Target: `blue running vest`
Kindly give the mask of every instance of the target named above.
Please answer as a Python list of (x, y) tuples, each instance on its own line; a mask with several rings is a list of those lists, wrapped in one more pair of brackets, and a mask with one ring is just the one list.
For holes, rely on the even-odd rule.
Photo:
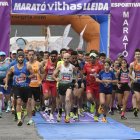
[(17, 63), (15, 66), (14, 64), (14, 71), (13, 82), (13, 86), (21, 87), (25, 87), (29, 86), (29, 82), (30, 82), (29, 78), (21, 76), (24, 74), (27, 76), (29, 76), (29, 70), (28, 72), (27, 67), (25, 63), (23, 67), (21, 68), (23, 69), (18, 69), (17, 67)]

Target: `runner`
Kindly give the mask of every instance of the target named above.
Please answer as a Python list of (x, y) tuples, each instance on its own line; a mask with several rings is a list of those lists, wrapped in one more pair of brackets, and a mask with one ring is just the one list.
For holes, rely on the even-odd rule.
[(90, 62), (90, 53), (86, 53), (84, 57), (85, 61), (85, 64)]
[(112, 95), (112, 83), (118, 82), (117, 81), (116, 79), (115, 81), (115, 76), (113, 72), (111, 71), (110, 70), (111, 65), (110, 61), (106, 61), (104, 66), (104, 70), (100, 72), (98, 78), (96, 78), (96, 81), (100, 83), (100, 106), (98, 110), (99, 114), (103, 114), (102, 122), (107, 122), (106, 116), (108, 108), (109, 108), (109, 105), (111, 101)]
[(22, 108), (22, 100), (25, 104), (27, 101), (27, 110), (29, 118), (29, 120), (27, 124), (29, 125), (33, 123), (32, 118), (32, 114), (31, 103), (32, 95), (29, 89), (29, 78), (31, 78), (35, 75), (29, 75), (29, 73), (32, 74), (32, 70), (31, 67), (27, 67), (26, 63), (24, 63), (24, 53), (20, 52), (22, 53), (18, 53), (17, 58), (17, 64), (11, 67), (6, 76), (5, 83), (5, 88), (6, 90), (8, 86), (8, 82), (11, 75), (13, 74), (13, 91), (15, 95), (17, 101), (16, 104), (17, 117), (18, 119), (17, 125), (20, 126), (23, 124), (22, 119), (21, 113), (22, 109), (21, 106)]
[(36, 106), (39, 106), (40, 104), (41, 88), (41, 83), (42, 79), (41, 81), (41, 76), (39, 72), (40, 62), (39, 62), (33, 58), (35, 58), (35, 51), (33, 50), (29, 50), (28, 53), (28, 58), (29, 62), (27, 62), (27, 66), (32, 67), (33, 73), (35, 77), (31, 78), (29, 86), (30, 87), (30, 91), (32, 94), (32, 112), (33, 116), (35, 116)]
[(50, 53), (47, 51), (45, 51), (44, 54), (43, 61), (45, 61), (49, 59)]
[(126, 108), (128, 99), (130, 92), (129, 81), (130, 83), (129, 77), (129, 73), (127, 60), (123, 59), (121, 62), (121, 69), (117, 72), (118, 78), (118, 86), (117, 90), (118, 98), (118, 105), (119, 107), (122, 106), (121, 113), (120, 111), (121, 115), (121, 119), (122, 119), (126, 120), (127, 118), (125, 116)]
[[(54, 52), (53, 50), (50, 54), (50, 60), (49, 58), (47, 62), (46, 60), (45, 69), (46, 70), (42, 69), (41, 68), (41, 73), (44, 74), (43, 81), (43, 89), (44, 99), (47, 100), (49, 99), (49, 103), (51, 110), (50, 115), (49, 113), (50, 117), (50, 120), (53, 120), (54, 118), (54, 113), (56, 105), (56, 99), (57, 93), (56, 82), (52, 77), (52, 75), (56, 67), (57, 61), (58, 52), (54, 50)], [(42, 66), (43, 68), (43, 65)]]
[(95, 109), (96, 106), (96, 113), (95, 111), (94, 121), (98, 121), (98, 113), (99, 97), (99, 85), (96, 81), (96, 78), (101, 69), (100, 65), (96, 63), (97, 61), (96, 56), (98, 56), (94, 53), (90, 53), (90, 62), (88, 62), (84, 65), (84, 69), (83, 70), (84, 74), (86, 77), (86, 90), (87, 100), (91, 103), (90, 110), (91, 113), (94, 113)]
[(59, 59), (57, 63), (57, 66), (62, 63), (63, 63), (63, 55), (68, 51), (64, 48), (63, 47), (60, 51), (60, 55)]
[(6, 99), (8, 105), (7, 106), (6, 112), (9, 112), (11, 110), (10, 95), (10, 86), (6, 91), (3, 87), (4, 83), (4, 80), (6, 76), (7, 71), (9, 67), (10, 62), (8, 59), (8, 61), (4, 58), (6, 58), (6, 53), (4, 52), (0, 52), (0, 119), (2, 116), (2, 105), (4, 95)]
[[(137, 117), (138, 117), (138, 112), (140, 108), (140, 49), (136, 49), (135, 52), (135, 61), (130, 64), (130, 77), (132, 81), (132, 88), (134, 92), (132, 99), (133, 106), (134, 112), (134, 116)], [(133, 77), (133, 72), (135, 73), (135, 77)]]
[[(9, 83), (11, 87), (11, 100), (12, 110), (12, 114), (15, 114), (15, 116), (14, 120), (17, 120), (17, 116), (16, 113), (17, 115), (16, 110), (16, 102), (13, 95), (14, 94), (13, 91), (12, 82), (13, 84), (13, 76), (11, 75), (9, 82)], [(9, 69), (13, 66), (17, 64), (17, 62), (18, 64), (17, 59), (13, 59), (15, 60), (12, 60), (9, 66)], [(19, 53), (24, 53), (23, 49), (19, 49), (16, 51), (17, 55)], [(24, 63), (27, 63), (27, 61), (24, 57)], [(15, 51), (13, 51), (14, 53), (16, 52)]]
[(102, 71), (104, 69), (104, 65), (106, 58), (106, 54), (105, 53), (101, 53), (100, 52), (99, 57), (98, 63), (100, 64)]
[[(116, 93), (117, 89), (117, 83), (113, 83), (112, 92), (112, 97), (110, 107), (109, 114), (114, 115), (114, 103), (117, 99), (117, 91)], [(118, 72), (120, 68), (120, 64), (118, 60), (115, 60), (114, 64), (112, 65), (113, 67), (112, 66), (111, 70), (115, 75), (116, 79), (118, 79), (117, 76), (117, 72)], [(116, 106), (118, 109), (117, 103)]]
[[(65, 106), (65, 122), (68, 123), (70, 122), (70, 118), (69, 114), (71, 109), (72, 101), (72, 96), (73, 84), (72, 82), (74, 74), (78, 73), (77, 72), (75, 67), (71, 64), (70, 63), (70, 59), (71, 55), (67, 53), (65, 53), (63, 57), (63, 59), (64, 63), (59, 65), (58, 66), (54, 72), (53, 75), (53, 77), (58, 83), (59, 81), (58, 86), (58, 92), (60, 97), (61, 103), (61, 108), (59, 108), (58, 116), (57, 117), (57, 121), (61, 121), (62, 111), (62, 107)], [(77, 82), (77, 78), (76, 77), (76, 81), (75, 85), (79, 86), (78, 85)]]
[(16, 60), (16, 55), (17, 51), (13, 50), (11, 53), (10, 58), (11, 56), (11, 62), (15, 60)]
[[(72, 111), (70, 115), (73, 119), (77, 120), (80, 118), (77, 116), (81, 115), (83, 116), (83, 115), (80, 110), (82, 107), (82, 103), (81, 98), (82, 100), (81, 96), (82, 98), (84, 91), (84, 84), (82, 78), (83, 80), (82, 71), (81, 73), (81, 68), (78, 61), (78, 53), (76, 51), (72, 51), (74, 52), (71, 52), (71, 58), (70, 63), (75, 66), (76, 70), (77, 68), (78, 83), (78, 88), (76, 87), (74, 87), (73, 94), (74, 95), (73, 98), (73, 102)], [(75, 78), (77, 77), (74, 77), (73, 80), (74, 83), (76, 80)]]

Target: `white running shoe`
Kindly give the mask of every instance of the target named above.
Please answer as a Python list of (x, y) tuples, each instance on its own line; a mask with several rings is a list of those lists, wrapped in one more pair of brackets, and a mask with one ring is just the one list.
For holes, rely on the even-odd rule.
[(11, 108), (8, 106), (5, 112), (7, 113), (11, 111)]
[(54, 120), (54, 117), (52, 113), (50, 113), (49, 119), (52, 120)]
[(32, 125), (33, 124), (33, 120), (31, 118), (27, 123), (27, 125)]

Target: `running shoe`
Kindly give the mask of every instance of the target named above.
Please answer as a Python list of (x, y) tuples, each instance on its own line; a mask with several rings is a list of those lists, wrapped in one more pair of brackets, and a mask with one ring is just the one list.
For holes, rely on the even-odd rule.
[(35, 116), (36, 112), (35, 110), (32, 110), (32, 116)]
[(65, 123), (70, 123), (70, 117), (67, 115), (65, 118)]
[(110, 109), (108, 113), (111, 115), (114, 115), (114, 110)]
[(50, 120), (54, 120), (54, 117), (52, 113), (50, 113), (49, 118)]
[(13, 120), (16, 121), (18, 120), (17, 115), (18, 114), (14, 113), (14, 117)]
[(36, 105), (35, 109), (38, 113), (40, 110), (40, 105)]
[(5, 112), (8, 113), (11, 111), (11, 108), (8, 106)]
[(13, 106), (11, 110), (12, 114), (16, 113), (15, 112), (14, 108)]
[(99, 120), (100, 119), (96, 116), (94, 116), (94, 122), (98, 122)]
[(31, 118), (27, 123), (27, 125), (32, 125), (33, 124), (33, 120)]
[[(43, 108), (45, 112), (47, 113), (49, 109), (48, 107), (45, 107)], [(44, 108), (45, 108), (46, 109), (44, 109)]]
[(134, 116), (137, 117), (138, 117), (138, 109), (136, 108), (134, 108)]
[(78, 115), (82, 117), (86, 116), (84, 115), (82, 109), (78, 109)]
[(127, 120), (127, 119), (123, 114), (121, 117), (122, 120)]
[(103, 117), (101, 120), (101, 121), (106, 123), (107, 121), (106, 117)]
[(70, 118), (73, 118), (74, 117), (74, 113), (72, 112), (70, 112)]
[(47, 112), (47, 114), (49, 117), (51, 113), (51, 109), (50, 108)]
[(94, 113), (95, 111), (95, 104), (91, 104), (90, 109), (90, 113)]
[(78, 114), (74, 115), (73, 118), (74, 120), (78, 120), (79, 119)]
[(98, 113), (101, 114), (105, 113), (104, 112), (104, 110), (101, 106), (101, 104), (98, 109)]
[(22, 126), (23, 123), (22, 120), (18, 120), (17, 126)]
[(2, 112), (0, 110), (0, 118), (2, 118)]
[(118, 108), (116, 108), (118, 113), (122, 114), (119, 112), (121, 112), (121, 108), (118, 104), (117, 107)]
[(61, 122), (62, 118), (62, 114), (61, 116), (58, 112), (57, 117), (57, 122)]

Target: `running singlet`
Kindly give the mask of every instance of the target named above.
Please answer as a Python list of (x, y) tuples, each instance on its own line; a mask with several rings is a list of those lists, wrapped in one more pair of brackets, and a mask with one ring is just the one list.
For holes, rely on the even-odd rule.
[(98, 75), (101, 69), (99, 65), (97, 64), (93, 65), (89, 63), (86, 63), (84, 67), (84, 72), (86, 75), (86, 79), (87, 85), (91, 85), (98, 86), (98, 83), (96, 82), (96, 78)]
[(30, 82), (28, 78), (24, 77), (29, 75), (29, 72), (28, 72), (26, 64), (23, 64), (25, 65), (21, 68), (23, 69), (18, 69), (16, 64), (15, 66), (14, 64), (14, 71), (13, 75), (14, 73), (13, 80), (13, 86), (21, 87), (25, 87), (29, 86), (29, 82)]
[(39, 87), (41, 84), (41, 78), (39, 74), (38, 75), (39, 65), (40, 63), (37, 61), (32, 64), (30, 64), (32, 68), (33, 72), (34, 76), (35, 74), (34, 78), (31, 78), (29, 86), (32, 87)]
[(126, 72), (121, 69), (120, 68), (120, 72), (118, 78), (121, 84), (122, 83), (129, 83), (129, 70), (126, 71)]
[(135, 77), (138, 79), (137, 82), (140, 83), (140, 64), (138, 64), (135, 60), (134, 63), (134, 67)]
[(52, 62), (48, 60), (46, 67), (46, 71), (47, 75), (46, 76), (45, 81), (55, 81), (52, 77), (54, 71), (56, 67), (57, 66), (52, 63), (50, 63)]
[(63, 64), (61, 64), (61, 68), (59, 74), (59, 78), (61, 79), (59, 83), (68, 84), (66, 83), (71, 83), (73, 79), (73, 65), (71, 64), (70, 63), (68, 67), (63, 66), (65, 65)]
[(57, 67), (61, 64), (65, 63), (63, 62), (65, 61), (61, 60), (57, 62)]
[[(115, 80), (115, 74), (111, 71), (108, 72), (102, 71), (99, 73), (99, 79), (102, 80)], [(100, 88), (110, 88), (112, 85), (112, 83), (108, 84), (104, 83), (105, 84), (101, 83), (100, 84)]]

